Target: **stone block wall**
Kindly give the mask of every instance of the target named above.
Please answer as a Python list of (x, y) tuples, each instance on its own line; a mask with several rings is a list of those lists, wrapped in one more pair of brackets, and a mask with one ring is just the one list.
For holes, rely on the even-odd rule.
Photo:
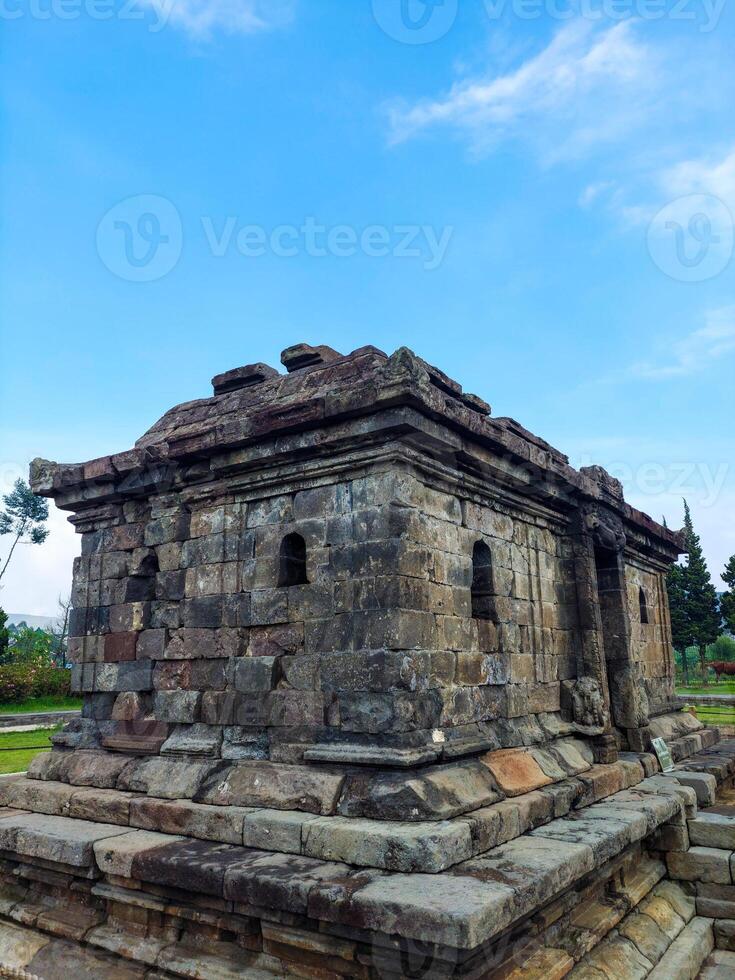
[(640, 664), (652, 715), (670, 710), (674, 694), (674, 666), (671, 639), (665, 576), (664, 572), (652, 566), (647, 567), (640, 560), (626, 562), (627, 603), (631, 627), (631, 636), (633, 655)]
[[(361, 735), (404, 734), (560, 711), (560, 683), (576, 678), (580, 630), (572, 545), (564, 526), (515, 510), (480, 504), (426, 485), (413, 475), (397, 470), (260, 499), (241, 500), (231, 495), (191, 503), (169, 495), (120, 508), (121, 524), (83, 535), (83, 555), (75, 561), (71, 653), (76, 663), (75, 686), (88, 696), (87, 714), (99, 721), (129, 723), (153, 717), (164, 725), (208, 724), (227, 728), (225, 753), (259, 758), (268, 754), (267, 729), (303, 729), (308, 741), (332, 729)], [(629, 562), (625, 568), (634, 651), (642, 666), (652, 705), (666, 704), (671, 680), (661, 575)], [(489, 619), (472, 616), (472, 547), (480, 540), (489, 547), (492, 560), (492, 593)], [(279, 587), (280, 547), (286, 535), (301, 534), (306, 546), (306, 584)], [(648, 624), (640, 623), (639, 590), (645, 590)], [(282, 749), (292, 759), (299, 749)]]
[[(129, 736), (139, 737), (141, 748), (175, 751), (185, 735), (177, 726), (214, 726), (207, 744), (227, 758), (299, 759), (306, 744), (335, 735), (402, 737), (560, 710), (560, 682), (575, 677), (578, 623), (571, 545), (558, 523), (467, 500), (427, 485), (411, 473), (395, 469), (335, 483), (252, 500), (211, 490), (191, 498), (165, 494), (144, 502), (128, 502), (105, 517), (120, 523), (83, 533), (82, 556), (75, 562), (70, 644), (75, 688), (85, 694), (85, 717), (97, 723), (104, 747), (130, 748)], [(492, 589), (488, 618), (475, 618), (472, 611), (473, 547), (480, 540), (491, 549)], [(305, 541), (305, 584), (279, 586), (282, 542), (294, 532)]]

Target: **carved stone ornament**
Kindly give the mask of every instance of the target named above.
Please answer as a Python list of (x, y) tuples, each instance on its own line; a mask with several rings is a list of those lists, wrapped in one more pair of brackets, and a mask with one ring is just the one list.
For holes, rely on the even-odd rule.
[(596, 544), (606, 549), (619, 552), (625, 548), (626, 538), (622, 523), (618, 517), (610, 512), (594, 506), (590, 506), (583, 509), (583, 526), (592, 536)]
[(602, 729), (606, 727), (608, 717), (602, 692), (597, 681), (590, 677), (585, 677), (578, 680), (574, 685), (572, 691), (572, 706), (574, 722), (581, 727), (587, 729)]

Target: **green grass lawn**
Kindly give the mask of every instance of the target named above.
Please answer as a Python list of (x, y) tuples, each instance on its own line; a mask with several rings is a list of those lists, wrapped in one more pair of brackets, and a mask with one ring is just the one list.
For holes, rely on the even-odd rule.
[(23, 702), (12, 704), (6, 703), (0, 704), (0, 716), (9, 714), (32, 713), (52, 711), (80, 710), (82, 706), (82, 699), (73, 697), (53, 696), (47, 696), (27, 700)]
[(676, 687), (677, 693), (682, 695), (691, 694), (701, 694), (705, 695), (718, 694), (730, 694), (735, 695), (735, 680), (723, 682), (718, 684), (714, 683), (706, 686), (701, 685)]
[(727, 709), (722, 709), (712, 708), (708, 707), (697, 707), (697, 718), (705, 724), (710, 725), (735, 725), (735, 709), (731, 708)]
[(39, 729), (23, 732), (0, 733), (0, 774), (16, 773), (25, 771), (33, 759), (39, 752), (48, 750), (51, 745), (50, 738), (55, 732), (59, 731), (61, 726), (48, 729)]

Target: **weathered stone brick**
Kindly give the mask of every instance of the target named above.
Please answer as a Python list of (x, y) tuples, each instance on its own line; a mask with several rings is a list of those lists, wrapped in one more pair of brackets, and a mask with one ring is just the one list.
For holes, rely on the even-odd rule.
[(128, 691), (146, 691), (152, 689), (152, 662), (147, 660), (138, 660), (130, 662), (98, 664), (94, 667), (94, 689), (101, 692)]
[(134, 576), (123, 579), (122, 586), (123, 596), (122, 603), (133, 603), (144, 602), (155, 598), (155, 578), (151, 576)]
[(198, 721), (202, 696), (200, 692), (192, 691), (156, 691), (153, 697), (153, 715), (162, 721), (180, 724), (190, 724)]
[(145, 659), (158, 660), (164, 657), (167, 640), (167, 631), (164, 629), (146, 629), (137, 634), (137, 656)]
[(156, 579), (156, 598), (160, 600), (180, 600), (184, 598), (185, 588), (186, 570), (174, 570), (172, 571), (162, 571), (157, 574)]
[(149, 602), (133, 602), (108, 607), (109, 628), (114, 632), (139, 631), (148, 628), (150, 624), (151, 606)]
[(280, 589), (269, 589), (253, 592), (251, 598), (252, 607), (251, 621), (254, 626), (264, 626), (288, 622), (288, 591)]
[(249, 638), (248, 655), (252, 657), (267, 656), (279, 656), (284, 653), (296, 653), (302, 649), (304, 644), (304, 629), (303, 624), (287, 624), (267, 627), (255, 627), (250, 630)]
[(234, 673), (234, 686), (237, 691), (246, 692), (270, 691), (275, 687), (279, 673), (277, 658), (260, 656), (243, 658), (236, 662)]
[(109, 634), (104, 637), (104, 662), (111, 663), (122, 661), (134, 661), (136, 658), (136, 650), (139, 634), (134, 632), (118, 633)]
[(182, 622), (185, 627), (202, 628), (217, 628), (222, 626), (223, 616), (223, 598), (219, 596), (209, 596), (203, 598), (189, 599), (182, 601)]
[(143, 525), (139, 523), (127, 523), (107, 530), (104, 534), (104, 547), (105, 551), (122, 551), (131, 550), (143, 546)]
[(201, 719), (203, 723), (211, 725), (221, 725), (232, 726), (235, 722), (235, 709), (239, 697), (235, 692), (221, 691), (205, 691), (202, 696), (201, 709)]
[(182, 512), (163, 516), (149, 522), (145, 527), (143, 543), (147, 546), (155, 546), (168, 544), (174, 542), (185, 542), (189, 533), (189, 515)]

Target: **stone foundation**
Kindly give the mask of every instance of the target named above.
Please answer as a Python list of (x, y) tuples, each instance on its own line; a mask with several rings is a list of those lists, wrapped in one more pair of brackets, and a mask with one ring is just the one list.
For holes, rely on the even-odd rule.
[[(48, 980), (60, 980), (72, 965), (83, 976), (107, 975), (118, 978), (239, 977), (396, 978), (410, 976), (495, 978), (604, 977), (679, 977), (672, 966), (714, 935), (708, 916), (724, 920), (735, 906), (729, 852), (716, 852), (712, 844), (735, 848), (735, 819), (712, 808), (698, 812), (698, 799), (712, 803), (715, 786), (731, 783), (735, 769), (735, 743), (720, 743), (680, 764), (673, 774), (657, 774), (653, 756), (629, 757), (614, 766), (591, 766), (586, 772), (483, 807), (464, 818), (475, 843), (475, 857), (454, 853), (436, 873), (359, 867), (339, 855), (294, 853), (296, 834), (307, 843), (309, 822), (297, 811), (259, 811), (151, 798), (116, 789), (81, 788), (51, 780), (3, 777), (0, 816), (0, 963), (24, 968)], [(359, 819), (367, 854), (383, 852)], [(426, 829), (415, 823), (402, 825), (409, 834)], [(313, 817), (315, 823), (350, 819)], [(338, 828), (325, 839), (341, 840)]]

